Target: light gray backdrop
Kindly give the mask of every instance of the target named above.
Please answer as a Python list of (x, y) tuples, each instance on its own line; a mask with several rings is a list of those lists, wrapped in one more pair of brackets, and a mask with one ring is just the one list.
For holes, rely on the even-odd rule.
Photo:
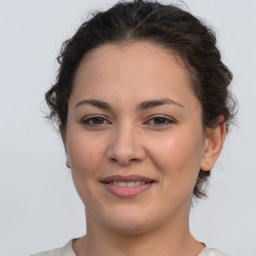
[[(53, 81), (57, 66), (55, 59), (63, 41), (72, 35), (80, 23), (87, 18), (88, 10), (109, 8), (116, 0), (100, 0), (96, 1), (78, 0), (0, 0), (0, 172), (0, 256), (23, 256), (40, 251), (64, 245), (69, 239), (83, 235), (85, 228), (84, 212), (82, 204), (75, 191), (69, 171), (66, 167), (63, 147), (60, 139), (43, 118), (45, 107), (43, 100), (44, 93)], [(210, 246), (217, 247), (235, 256), (256, 256), (256, 166), (254, 161), (256, 157), (256, 86), (255, 82), (256, 64), (256, 2), (252, 0), (187, 0), (183, 6), (205, 20), (216, 28), (220, 47), (224, 60), (234, 73), (233, 89), (240, 103), (238, 118), (238, 125), (227, 139), (224, 151), (215, 168), (208, 200), (201, 201), (191, 212), (191, 228), (197, 238)], [(171, 1), (161, 1), (166, 3)]]

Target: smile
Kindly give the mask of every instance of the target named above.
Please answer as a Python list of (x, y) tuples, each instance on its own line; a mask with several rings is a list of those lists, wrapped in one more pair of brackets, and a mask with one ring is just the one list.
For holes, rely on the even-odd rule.
[(119, 187), (132, 187), (146, 184), (146, 182), (138, 181), (133, 181), (125, 182), (119, 181), (119, 182), (117, 181), (113, 181), (115, 182), (111, 182), (108, 184), (112, 184)]
[(114, 176), (110, 176), (106, 178), (104, 178), (101, 182), (107, 191), (111, 193), (112, 195), (123, 198), (129, 198), (134, 197), (151, 188), (155, 181), (149, 178), (144, 177), (136, 175), (124, 176), (116, 175)]

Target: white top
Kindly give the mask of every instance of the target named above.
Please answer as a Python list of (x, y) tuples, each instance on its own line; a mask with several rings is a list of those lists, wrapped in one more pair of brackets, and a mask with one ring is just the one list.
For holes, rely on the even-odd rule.
[[(31, 256), (76, 256), (76, 255), (72, 248), (72, 243), (74, 239), (72, 239), (63, 247), (48, 251), (42, 252)], [(212, 248), (205, 247), (201, 253), (197, 256), (228, 256), (228, 255), (215, 249), (210, 249)]]

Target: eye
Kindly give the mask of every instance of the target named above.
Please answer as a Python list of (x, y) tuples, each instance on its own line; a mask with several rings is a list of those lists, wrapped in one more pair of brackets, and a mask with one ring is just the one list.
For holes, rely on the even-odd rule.
[(111, 123), (105, 118), (101, 116), (91, 116), (89, 117), (88, 117), (84, 119), (83, 119), (82, 123), (85, 125), (90, 126), (100, 126), (104, 125), (109, 124)]
[(146, 122), (149, 124), (159, 126), (163, 126), (168, 125), (174, 123), (174, 121), (170, 118), (168, 118), (164, 116), (157, 116), (153, 117)]

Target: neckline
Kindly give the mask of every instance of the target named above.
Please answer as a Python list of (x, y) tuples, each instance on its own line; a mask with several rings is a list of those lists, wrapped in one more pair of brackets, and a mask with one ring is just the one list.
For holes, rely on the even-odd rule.
[[(74, 241), (78, 239), (79, 238), (74, 238), (72, 239), (64, 246), (63, 251), (63, 255), (60, 256), (77, 256), (74, 251), (72, 245)], [(200, 252), (198, 256), (204, 256), (203, 254), (209, 251), (209, 248), (204, 244), (206, 243), (201, 242), (201, 243), (204, 247), (204, 249)]]

